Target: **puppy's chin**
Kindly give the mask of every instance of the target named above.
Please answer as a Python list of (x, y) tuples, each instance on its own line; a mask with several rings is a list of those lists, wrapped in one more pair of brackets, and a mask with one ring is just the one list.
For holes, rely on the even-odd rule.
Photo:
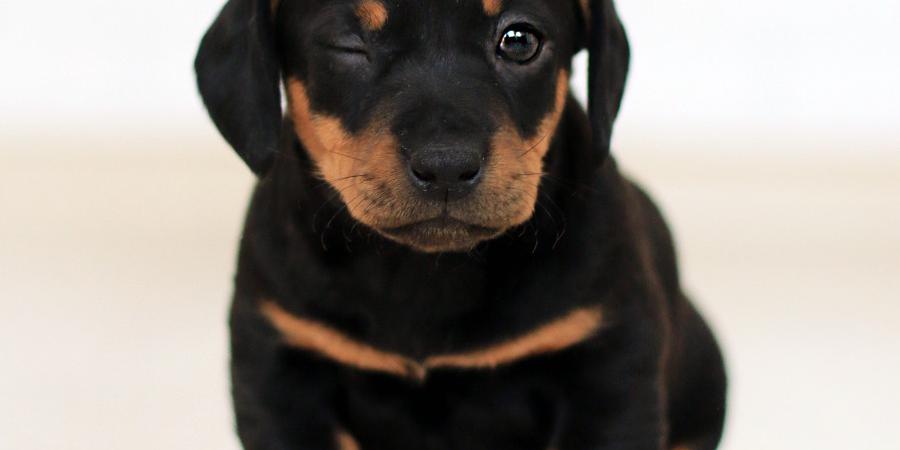
[(379, 233), (389, 239), (418, 251), (426, 253), (456, 253), (467, 252), (473, 249), (482, 242), (493, 239), (501, 235), (506, 229), (493, 228), (470, 224), (450, 217), (440, 217), (397, 227), (385, 228), (375, 228)]

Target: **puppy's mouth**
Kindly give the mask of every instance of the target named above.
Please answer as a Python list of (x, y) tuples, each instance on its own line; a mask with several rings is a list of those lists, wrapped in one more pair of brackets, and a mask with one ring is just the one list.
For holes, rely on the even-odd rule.
[(429, 253), (444, 252), (463, 252), (471, 250), (481, 242), (494, 238), (501, 234), (503, 230), (469, 223), (449, 216), (441, 216), (400, 226), (377, 229), (381, 234), (395, 241)]

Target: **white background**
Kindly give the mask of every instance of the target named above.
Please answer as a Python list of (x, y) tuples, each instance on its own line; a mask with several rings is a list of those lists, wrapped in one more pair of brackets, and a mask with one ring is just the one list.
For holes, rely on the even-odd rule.
[[(619, 8), (630, 33), (633, 51), (632, 75), (615, 136), (615, 152), (625, 171), (639, 179), (662, 205), (677, 237), (686, 287), (713, 324), (727, 353), (732, 386), (725, 450), (895, 450), (900, 440), (900, 388), (900, 130), (900, 2), (893, 0), (620, 0)], [(236, 449), (228, 397), (226, 316), (236, 244), (253, 178), (213, 129), (195, 92), (191, 63), (198, 40), (221, 5), (220, 0), (42, 1), (0, 0), (0, 449), (81, 450)]]

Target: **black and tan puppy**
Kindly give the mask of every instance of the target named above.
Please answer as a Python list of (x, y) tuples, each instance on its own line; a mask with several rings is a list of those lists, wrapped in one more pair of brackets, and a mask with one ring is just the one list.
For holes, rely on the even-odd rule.
[[(231, 320), (233, 392), (239, 436), (250, 450), (609, 450), (714, 449), (719, 441), (724, 416), (725, 374), (714, 338), (680, 289), (672, 243), (662, 218), (649, 199), (619, 173), (608, 155), (611, 129), (623, 93), (629, 56), (625, 34), (610, 0), (230, 0), (204, 39), (196, 63), (201, 93), (216, 125), (259, 178), (242, 241)], [(590, 116), (569, 95), (570, 60), (582, 47), (590, 50)]]

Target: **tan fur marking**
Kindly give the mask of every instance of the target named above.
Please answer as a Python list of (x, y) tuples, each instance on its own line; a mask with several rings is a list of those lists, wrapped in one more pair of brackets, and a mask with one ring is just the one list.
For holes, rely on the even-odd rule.
[(306, 148), (315, 159), (323, 158), (327, 155), (329, 146), (333, 145), (344, 137), (331, 131), (331, 135), (319, 136), (318, 131), (327, 131), (317, 127), (317, 121), (311, 112), (310, 103), (305, 86), (299, 80), (291, 79), (288, 83), (288, 99), (290, 103), (290, 109), (296, 130), (301, 140), (304, 144)]
[(360, 446), (353, 436), (343, 430), (339, 430), (335, 436), (336, 441), (338, 450), (360, 450)]
[(384, 4), (378, 0), (362, 0), (358, 5), (355, 11), (363, 26), (370, 31), (376, 31), (382, 29), (388, 20), (388, 12)]
[(280, 333), (285, 343), (291, 346), (316, 353), (342, 364), (363, 370), (386, 373), (423, 382), (429, 371), (436, 369), (494, 369), (527, 358), (560, 351), (578, 344), (594, 335), (602, 326), (602, 313), (599, 307), (578, 309), (527, 334), (481, 350), (429, 357), (422, 363), (399, 354), (382, 351), (360, 342), (322, 323), (294, 316), (273, 302), (264, 300), (261, 304), (261, 312)]
[(541, 157), (545, 156), (551, 143), (552, 136), (560, 122), (565, 106), (568, 93), (569, 83), (568, 72), (562, 69), (558, 75), (555, 90), (554, 105), (553, 109), (543, 120), (535, 137), (525, 142), (529, 149), (533, 147)]
[(589, 3), (590, 0), (579, 0), (579, 4), (582, 11), (586, 19), (589, 19), (590, 17), (591, 12), (590, 8)]
[(553, 108), (543, 119), (534, 136), (528, 139), (521, 136), (510, 118), (506, 117), (492, 140), (491, 147), (492, 160), (485, 179), (486, 187), (495, 192), (509, 191), (508, 186), (496, 184), (512, 178), (518, 182), (513, 188), (525, 197), (517, 202), (518, 208), (511, 222), (516, 225), (527, 221), (533, 214), (536, 203), (544, 158), (548, 152), (554, 134), (564, 111), (568, 93), (569, 80), (567, 71), (561, 69), (557, 78)]
[(345, 365), (368, 371), (382, 372), (404, 377), (420, 379), (425, 377), (421, 367), (403, 356), (378, 350), (366, 344), (359, 342), (332, 328), (318, 322), (294, 316), (273, 302), (262, 302), (261, 309), (263, 314), (281, 334), (285, 342), (291, 346), (314, 352)]
[(503, 4), (503, 0), (483, 0), (483, 8), (486, 14), (492, 17), (497, 15), (501, 12)]
[(527, 334), (504, 343), (473, 352), (439, 356), (428, 358), (425, 365), (429, 368), (491, 369), (533, 356), (561, 351), (586, 340), (597, 332), (602, 322), (602, 314), (599, 308), (577, 309), (566, 316), (541, 327)]
[(358, 220), (370, 226), (399, 226), (404, 224), (405, 217), (386, 217), (385, 211), (401, 210), (400, 206), (389, 203), (392, 198), (405, 196), (396, 194), (406, 187), (405, 179), (396, 175), (404, 173), (398, 153), (399, 144), (388, 128), (374, 122), (358, 135), (352, 135), (343, 126), (338, 118), (315, 113), (311, 108), (305, 85), (297, 79), (289, 79), (287, 85), (289, 108), (296, 132), (307, 151), (315, 162), (320, 176), (337, 190), (352, 216)]
[(578, 3), (582, 13), (582, 18), (583, 24), (589, 31), (591, 27), (592, 17), (592, 11), (590, 5), (590, 0), (579, 0)]

